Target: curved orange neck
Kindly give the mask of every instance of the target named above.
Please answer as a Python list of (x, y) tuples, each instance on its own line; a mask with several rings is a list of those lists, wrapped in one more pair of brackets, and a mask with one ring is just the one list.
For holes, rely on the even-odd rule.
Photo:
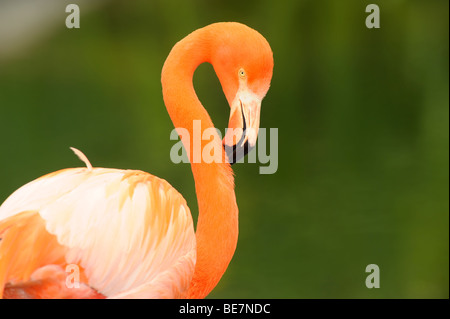
[[(233, 172), (229, 164), (225, 160), (223, 153), (221, 163), (205, 163), (199, 154), (200, 162), (196, 163), (190, 162), (195, 182), (199, 211), (196, 234), (197, 248), (197, 259), (194, 274), (187, 294), (187, 298), (204, 298), (216, 286), (226, 269), (234, 253), (236, 247), (238, 234), (238, 210), (235, 197)], [(201, 122), (201, 134), (208, 128), (215, 128), (208, 114), (200, 102), (194, 90), (192, 80), (195, 69), (203, 62), (211, 62), (211, 55), (214, 50), (213, 34), (205, 29), (199, 29), (176, 44), (167, 58), (162, 71), (162, 82), (164, 101), (175, 128), (183, 128), (189, 132), (189, 141), (182, 138), (183, 143), (190, 159), (192, 158), (194, 147), (199, 141), (194, 142), (193, 138), (201, 135), (194, 131), (194, 119)], [(217, 135), (213, 140), (201, 141), (201, 147), (194, 150), (201, 153), (206, 144), (216, 143), (214, 149), (222, 149), (221, 138)]]

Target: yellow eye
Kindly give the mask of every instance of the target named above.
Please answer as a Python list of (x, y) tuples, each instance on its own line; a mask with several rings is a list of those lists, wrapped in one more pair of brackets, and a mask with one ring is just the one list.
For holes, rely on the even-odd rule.
[(238, 74), (240, 78), (245, 78), (246, 76), (245, 70), (241, 68), (240, 70), (239, 68)]

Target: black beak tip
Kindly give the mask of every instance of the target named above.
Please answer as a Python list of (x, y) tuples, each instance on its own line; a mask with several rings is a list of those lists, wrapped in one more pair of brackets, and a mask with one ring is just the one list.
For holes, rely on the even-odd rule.
[(232, 146), (229, 146), (224, 144), (224, 149), (226, 153), (228, 160), (231, 165), (235, 164), (237, 162), (247, 155), (250, 150), (250, 148), (247, 140), (242, 146), (238, 147), (236, 144)]
[(237, 143), (232, 146), (229, 146), (223, 143), (226, 154), (229, 162), (232, 166), (234, 164), (247, 155), (250, 150), (250, 147), (248, 143), (248, 138), (242, 146), (236, 146), (242, 143), (246, 136), (247, 126), (247, 119), (246, 119), (243, 107), (242, 101), (240, 101), (242, 121), (243, 121), (243, 132), (241, 138)]

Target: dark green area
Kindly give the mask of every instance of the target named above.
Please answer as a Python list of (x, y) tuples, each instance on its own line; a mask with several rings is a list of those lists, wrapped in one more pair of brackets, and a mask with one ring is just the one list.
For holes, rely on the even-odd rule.
[[(279, 129), (279, 162), (277, 174), (258, 175), (260, 164), (235, 164), (237, 198), (240, 209), (240, 236), (237, 251), (225, 276), (210, 296), (214, 298), (449, 298), (449, 292), (449, 110), (449, 32), (448, 1), (297, 1), (153, 1), (113, 1), (93, 12), (82, 15), (80, 30), (65, 29), (65, 12), (55, 33), (17, 57), (0, 63), (0, 202), (21, 185), (51, 171), (82, 164), (69, 149), (71, 145), (82, 150), (95, 166), (141, 169), (166, 179), (184, 195), (196, 219), (197, 206), (190, 165), (170, 162), (169, 152), (174, 143), (168, 139), (173, 126), (165, 110), (161, 95), (160, 74), (164, 60), (174, 43), (195, 29), (216, 21), (240, 21), (260, 31), (273, 47), (275, 66), (272, 86), (262, 105), (261, 127)], [(218, 127), (226, 126), (229, 108), (211, 66), (201, 65), (193, 82), (200, 98)], [(372, 262), (380, 266), (382, 288), (367, 290), (365, 267)], [(381, 29), (367, 29), (365, 6), (377, 2), (381, 11)]]

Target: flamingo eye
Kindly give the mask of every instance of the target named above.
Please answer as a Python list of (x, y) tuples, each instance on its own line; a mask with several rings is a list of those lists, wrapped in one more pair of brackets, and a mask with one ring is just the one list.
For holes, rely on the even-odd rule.
[(244, 69), (240, 68), (242, 69), (239, 69), (238, 73), (239, 77), (243, 79), (244, 78), (246, 77), (246, 73)]

